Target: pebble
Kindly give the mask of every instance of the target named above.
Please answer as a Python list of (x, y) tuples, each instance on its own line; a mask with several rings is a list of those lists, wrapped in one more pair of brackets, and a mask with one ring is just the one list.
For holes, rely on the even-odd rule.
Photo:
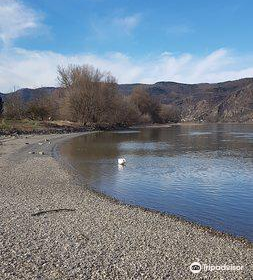
[[(76, 183), (75, 178), (51, 157), (29, 157), (26, 151), (18, 150), (21, 146), (19, 140), (15, 140), (16, 146), (5, 142), (6, 155), (0, 157), (0, 164), (5, 167), (0, 172), (0, 219), (1, 223), (0, 232), (0, 279), (58, 279), (62, 280), (77, 279), (118, 279), (122, 280), (137, 279), (174, 279), (178, 280), (203, 279), (253, 279), (253, 272), (252, 267), (253, 253), (252, 246), (226, 234), (220, 235), (203, 227), (177, 219), (169, 215), (164, 215), (117, 203), (87, 189), (82, 184)], [(222, 265), (227, 264), (242, 265), (243, 269), (239, 271), (202, 271), (198, 274), (194, 274), (189, 270), (190, 264), (197, 261), (209, 265)], [(77, 208), (76, 212), (68, 212), (50, 213), (32, 218), (31, 213), (42, 210), (65, 208)], [(15, 161), (7, 159), (7, 154), (15, 157)]]

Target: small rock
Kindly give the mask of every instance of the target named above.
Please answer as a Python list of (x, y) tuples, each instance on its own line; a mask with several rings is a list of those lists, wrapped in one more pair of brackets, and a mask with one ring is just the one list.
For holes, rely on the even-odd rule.
[(38, 145), (43, 145), (43, 143), (39, 142)]
[(41, 151), (37, 154), (42, 155), (44, 155), (44, 153), (45, 152)]
[(29, 154), (35, 154), (35, 152), (33, 151), (29, 151)]
[(46, 139), (45, 138), (45, 142), (48, 142), (50, 140)]
[(29, 143), (27, 142), (24, 144), (29, 145)]

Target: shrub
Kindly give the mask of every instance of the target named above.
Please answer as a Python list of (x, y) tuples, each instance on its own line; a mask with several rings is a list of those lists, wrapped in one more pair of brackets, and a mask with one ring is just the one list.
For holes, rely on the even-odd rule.
[(24, 117), (25, 109), (25, 105), (22, 99), (19, 95), (15, 94), (12, 94), (8, 95), (4, 104), (4, 116), (8, 119), (21, 119)]
[(160, 108), (160, 112), (159, 113), (160, 119), (162, 123), (173, 122), (179, 122), (180, 120), (180, 113), (176, 106), (166, 104), (162, 104)]
[(71, 65), (66, 68), (58, 67), (58, 77), (60, 84), (63, 88), (62, 100), (60, 106), (61, 115), (65, 115), (66, 118), (70, 120), (79, 122), (85, 125), (89, 124), (93, 124), (107, 126), (111, 126), (121, 124), (131, 123), (136, 116), (135, 108), (126, 101), (118, 92), (118, 87), (115, 78), (108, 73), (103, 73), (89, 65), (79, 66)]
[(56, 112), (56, 108), (54, 100), (52, 96), (46, 95), (44, 95), (37, 98), (33, 99), (26, 104), (25, 112), (25, 116), (30, 119), (35, 120), (43, 120), (54, 119)]

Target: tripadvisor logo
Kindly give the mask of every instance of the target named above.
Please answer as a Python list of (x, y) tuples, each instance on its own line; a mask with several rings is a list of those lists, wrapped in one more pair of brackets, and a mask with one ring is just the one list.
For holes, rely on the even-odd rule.
[(211, 271), (211, 272), (216, 270), (217, 271), (238, 271), (243, 270), (243, 266), (241, 265), (235, 265), (231, 264), (227, 265), (228, 264), (218, 265), (212, 265), (202, 264), (202, 265), (198, 262), (193, 262), (190, 266), (190, 271), (195, 274), (200, 272), (201, 270), (204, 271)]
[(202, 268), (200, 263), (198, 262), (193, 262), (190, 266), (190, 271), (193, 273), (198, 273), (201, 271), (201, 267)]

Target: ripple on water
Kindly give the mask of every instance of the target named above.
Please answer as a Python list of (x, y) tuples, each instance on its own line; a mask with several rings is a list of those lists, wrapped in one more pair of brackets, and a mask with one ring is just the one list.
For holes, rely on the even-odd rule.
[[(80, 138), (73, 139), (62, 147), (63, 151), (71, 162), (84, 176), (86, 181), (92, 188), (130, 204), (139, 205), (144, 207), (182, 216), (189, 220), (198, 222), (205, 225), (234, 234), (243, 236), (253, 240), (253, 221), (252, 217), (253, 193), (253, 153), (252, 136), (253, 126), (212, 125), (212, 126), (199, 126), (197, 131), (194, 127), (173, 126), (168, 128), (142, 129), (137, 132), (133, 131), (99, 133), (96, 137), (87, 135)], [(117, 157), (125, 156), (127, 162), (126, 166), (119, 168), (117, 164)]]

